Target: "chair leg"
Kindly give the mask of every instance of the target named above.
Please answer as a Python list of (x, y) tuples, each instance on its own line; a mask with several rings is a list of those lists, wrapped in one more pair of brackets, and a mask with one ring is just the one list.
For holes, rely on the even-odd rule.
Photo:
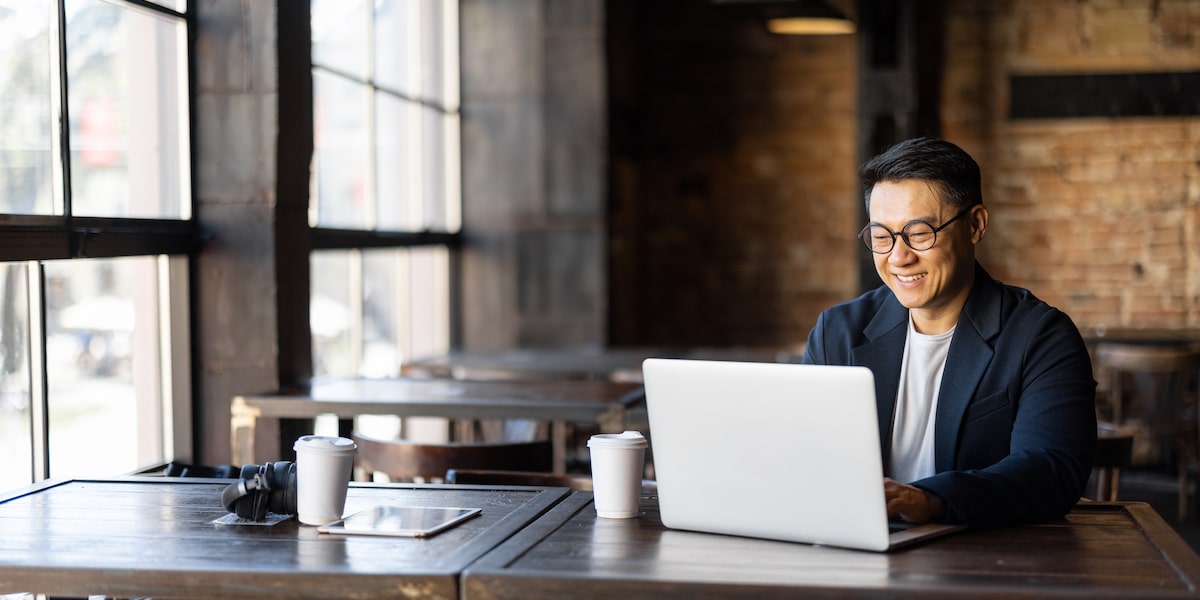
[(1177, 476), (1178, 480), (1178, 522), (1183, 524), (1186, 520), (1188, 511), (1188, 488), (1189, 486), (1187, 462), (1180, 456)]
[(1108, 478), (1106, 491), (1107, 495), (1106, 499), (1109, 501), (1114, 502), (1118, 500), (1119, 491), (1120, 471), (1121, 471), (1119, 467), (1113, 467)]

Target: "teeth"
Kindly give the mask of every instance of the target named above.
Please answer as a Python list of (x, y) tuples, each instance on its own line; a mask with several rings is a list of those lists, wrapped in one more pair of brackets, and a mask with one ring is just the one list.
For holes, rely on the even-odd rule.
[(920, 274), (910, 276), (898, 275), (897, 276), (901, 281), (906, 282), (912, 282), (921, 279), (926, 276), (925, 272)]

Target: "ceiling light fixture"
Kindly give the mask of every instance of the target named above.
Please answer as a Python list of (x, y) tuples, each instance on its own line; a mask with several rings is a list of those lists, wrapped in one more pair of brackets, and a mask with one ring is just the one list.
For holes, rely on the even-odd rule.
[(713, 0), (714, 4), (727, 5), (738, 5), (757, 9), (765, 20), (767, 28), (772, 33), (786, 35), (835, 35), (852, 34), (856, 32), (856, 26), (854, 22), (822, 0)]

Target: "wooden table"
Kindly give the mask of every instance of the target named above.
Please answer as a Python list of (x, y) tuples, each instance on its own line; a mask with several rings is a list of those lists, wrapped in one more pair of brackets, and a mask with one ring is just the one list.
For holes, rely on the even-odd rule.
[(655, 497), (643, 497), (643, 513), (639, 518), (620, 520), (596, 518), (589, 492), (576, 492), (545, 516), (466, 569), (463, 582), (464, 598), (608, 598), (873, 597), (1046, 598), (1050, 597), (1111, 598), (1195, 597), (1200, 579), (1200, 559), (1148, 505), (1137, 503), (1080, 504), (1064, 521), (1018, 528), (963, 532), (894, 553), (877, 553), (665, 529), (661, 524)]
[(658, 517), (656, 498), (644, 497), (642, 517), (624, 520), (596, 519), (589, 493), (550, 488), (384, 484), (351, 484), (347, 513), (381, 504), (474, 506), (483, 508), (482, 516), (429, 539), (326, 536), (291, 519), (271, 526), (213, 524), (225, 514), (218, 497), (228, 480), (134, 477), (47, 483), (0, 496), (0, 594), (31, 592), (53, 595), (176, 598), (426, 597), (437, 598), (638, 597), (731, 597), (756, 596), (1090, 598), (1196, 597), (1200, 573), (1200, 559), (1147, 505), (1139, 503), (1080, 504), (1064, 521), (1019, 528), (964, 532), (896, 553), (884, 554), (664, 529)]
[(645, 347), (540, 349), (514, 349), (495, 351), (455, 351), (443, 355), (419, 358), (406, 363), (403, 368), (404, 374), (431, 377), (447, 377), (472, 380), (489, 379), (559, 380), (566, 379), (626, 381), (641, 382), (641, 363), (649, 357), (760, 362), (798, 362), (804, 350), (802, 344), (790, 348), (760, 347), (665, 348)]
[(596, 348), (584, 347), (553, 349), (509, 349), (494, 351), (453, 351), (445, 354), (412, 359), (402, 367), (405, 374), (470, 380), (497, 379), (553, 380), (558, 379), (609, 380), (640, 371), (642, 361), (664, 351), (656, 348)]
[(257, 421), (262, 418), (312, 418), (324, 414), (334, 414), (343, 419), (370, 414), (396, 415), (402, 417), (441, 417), (458, 419), (517, 418), (550, 421), (557, 473), (565, 470), (565, 424), (569, 422), (599, 423), (607, 430), (619, 430), (624, 424), (625, 399), (641, 390), (640, 384), (605, 381), (467, 381), (436, 379), (355, 379), (319, 379), (308, 388), (234, 397), (231, 406), (231, 430), (232, 460), (234, 464), (255, 464), (255, 433)]
[(463, 568), (527, 524), (568, 493), (565, 488), (505, 488), (429, 486), (393, 484), (352, 484), (347, 501), (347, 514), (382, 504), (482, 507), (482, 515), (428, 539), (325, 535), (292, 519), (270, 526), (212, 524), (226, 513), (220, 502), (221, 490), (230, 480), (143, 478), (105, 480), (78, 480), (40, 485), (0, 497), (0, 594), (26, 592), (83, 597), (93, 594), (111, 597), (196, 598), (404, 597), (459, 598), (459, 576)]

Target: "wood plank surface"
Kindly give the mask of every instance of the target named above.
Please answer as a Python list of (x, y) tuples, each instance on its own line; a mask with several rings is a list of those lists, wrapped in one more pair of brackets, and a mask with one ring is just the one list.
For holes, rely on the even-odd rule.
[(429, 416), (455, 418), (531, 418), (590, 421), (626, 395), (638, 389), (639, 384), (604, 381), (551, 381), (547, 382), (396, 379), (347, 379), (316, 382), (310, 388), (237, 396), (233, 413), (253, 411), (255, 416), (297, 418), (329, 413), (344, 417), (375, 413), (403, 416)]
[(743, 595), (802, 595), (806, 597), (894, 597), (898, 596), (1043, 598), (1050, 597), (1195, 597), (1200, 576), (1200, 558), (1147, 506), (1143, 504), (1082, 504), (1062, 521), (1016, 528), (963, 532), (893, 553), (879, 553), (666, 529), (658, 517), (656, 497), (643, 498), (643, 513), (636, 519), (616, 520), (596, 518), (588, 492), (577, 492), (528, 528), (467, 569), (463, 585), (465, 598), (634, 597), (737, 597)]
[(290, 519), (274, 525), (217, 525), (213, 521), (228, 514), (221, 504), (221, 491), (230, 480), (174, 479), (147, 477), (45, 484), (0, 498), (0, 593), (31, 592), (84, 597), (92, 594), (116, 597), (195, 598), (224, 597), (407, 597), (458, 598), (458, 577), (462, 569), (542, 513), (567, 492), (562, 488), (515, 488), (373, 484), (352, 484), (347, 498), (346, 514), (380, 505), (460, 506), (482, 508), (482, 515), (428, 539), (326, 535)]

